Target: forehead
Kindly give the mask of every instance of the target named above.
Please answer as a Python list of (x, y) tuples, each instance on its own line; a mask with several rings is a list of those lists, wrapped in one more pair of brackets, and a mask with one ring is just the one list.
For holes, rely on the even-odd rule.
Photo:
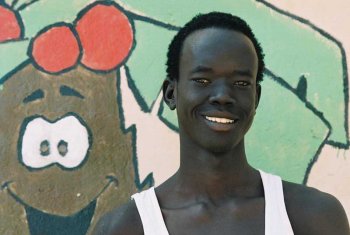
[(219, 63), (234, 63), (240, 66), (248, 67), (253, 65), (257, 65), (257, 55), (253, 44), (249, 38), (242, 33), (234, 30), (212, 27), (214, 28), (207, 28), (195, 31), (192, 33), (185, 39), (181, 53), (180, 60), (180, 71), (184, 65), (195, 64), (205, 65)]

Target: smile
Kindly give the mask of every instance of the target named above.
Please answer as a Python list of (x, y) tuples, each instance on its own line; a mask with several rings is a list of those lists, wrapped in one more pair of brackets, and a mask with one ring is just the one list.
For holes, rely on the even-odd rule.
[(232, 124), (236, 121), (232, 119), (224, 118), (216, 117), (204, 116), (206, 120), (210, 121), (211, 122), (225, 124)]
[[(9, 180), (4, 182), (0, 184), (0, 190), (2, 191), (6, 191), (10, 197), (11, 196), (16, 201), (22, 205), (27, 208), (33, 208), (37, 210), (34, 205), (31, 204), (33, 203), (26, 202), (24, 198), (20, 196), (19, 196), (17, 191), (16, 190), (16, 183), (13, 181)], [(96, 201), (108, 188), (113, 187), (118, 188), (119, 184), (119, 182), (118, 178), (114, 175), (110, 174), (105, 177), (104, 185), (98, 192), (97, 191), (95, 196), (91, 198), (90, 203)], [(61, 211), (57, 211), (57, 208), (54, 209), (50, 208), (46, 208), (45, 213), (63, 217), (68, 217), (72, 214), (75, 213), (79, 213), (79, 211), (89, 206), (88, 204), (86, 205), (82, 205), (82, 207), (73, 212), (69, 210), (67, 211), (69, 204), (64, 204), (60, 206)], [(80, 195), (76, 194), (76, 199), (81, 201), (81, 199), (79, 199)], [(39, 204), (40, 206), (40, 201)]]

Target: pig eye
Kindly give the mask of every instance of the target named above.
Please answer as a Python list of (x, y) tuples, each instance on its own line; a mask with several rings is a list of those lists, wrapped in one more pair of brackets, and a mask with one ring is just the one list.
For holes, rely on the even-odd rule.
[(79, 92), (72, 88), (64, 85), (63, 84), (60, 88), (60, 94), (63, 96), (74, 96), (79, 98), (84, 99), (85, 97), (79, 93)]
[(36, 90), (29, 95), (23, 99), (23, 103), (27, 103), (40, 99), (44, 98), (44, 94), (43, 90), (39, 89), (37, 90)]

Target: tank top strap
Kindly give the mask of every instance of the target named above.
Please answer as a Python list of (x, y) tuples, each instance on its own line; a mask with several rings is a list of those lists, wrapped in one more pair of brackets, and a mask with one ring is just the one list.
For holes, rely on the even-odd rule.
[(149, 189), (139, 193), (134, 194), (132, 197), (134, 200), (138, 210), (143, 226), (144, 231), (144, 235), (169, 235), (165, 224), (157, 198), (155, 192), (154, 187), (149, 188)]
[(292, 228), (287, 212), (284, 199), (282, 180), (279, 176), (272, 175), (259, 170), (261, 176), (264, 189), (265, 199), (265, 235), (294, 235)]

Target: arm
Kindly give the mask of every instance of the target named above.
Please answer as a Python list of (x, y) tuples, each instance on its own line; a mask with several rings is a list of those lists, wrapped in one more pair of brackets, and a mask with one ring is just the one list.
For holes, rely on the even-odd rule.
[(349, 223), (344, 209), (339, 201), (334, 197), (328, 194), (326, 194), (323, 199), (313, 213), (314, 213), (310, 220), (310, 234), (325, 235), (331, 234), (344, 235), (350, 235)]
[(303, 186), (285, 182), (284, 186), (286, 207), (295, 235), (331, 235), (335, 234), (340, 235), (350, 235), (350, 230), (345, 211), (340, 202), (333, 196), (315, 189)]

